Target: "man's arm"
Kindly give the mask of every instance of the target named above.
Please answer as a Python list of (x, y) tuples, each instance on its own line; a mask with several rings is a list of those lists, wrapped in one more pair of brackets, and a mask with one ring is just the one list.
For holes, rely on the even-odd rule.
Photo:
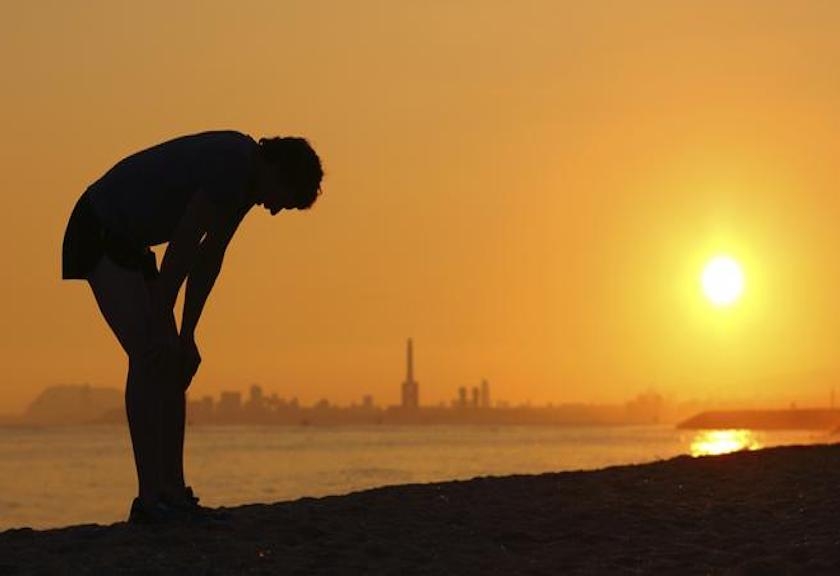
[(234, 212), (226, 212), (218, 209), (209, 223), (206, 234), (197, 249), (193, 265), (189, 268), (183, 308), (180, 332), (181, 341), (187, 343), (193, 343), (195, 329), (202, 312), (208, 296), (220, 272), (225, 251), (232, 237), (248, 209), (239, 209)]
[(179, 338), (179, 354), (184, 388), (188, 387), (201, 361), (200, 355), (194, 339), (194, 331), (209, 293), (219, 273), (225, 250), (233, 234), (247, 211), (248, 207), (235, 210), (225, 209), (212, 203), (200, 189), (191, 200), (168, 245), (162, 262), (159, 276), (149, 289), (152, 302), (152, 331), (160, 336), (175, 330), (174, 307), (179, 290), (184, 281), (188, 277)]
[(196, 272), (206, 278), (212, 273), (213, 278), (203, 284), (209, 284), (207, 291), (201, 298), (201, 303), (196, 306), (195, 298), (202, 295), (192, 290), (190, 309), (197, 309), (197, 315), (189, 315), (192, 334), (203, 304), (218, 272), (215, 268), (213, 260), (220, 266), (224, 251), (233, 233), (244, 215), (245, 211), (234, 213), (228, 210), (224, 210), (210, 201), (204, 192), (199, 190), (188, 205), (169, 242), (162, 261), (159, 275), (151, 288), (153, 305), (157, 313), (167, 318), (171, 316), (178, 293), (185, 279)]
[(162, 260), (159, 275), (154, 284), (153, 295), (165, 314), (172, 311), (180, 288), (193, 265), (197, 256), (202, 239), (213, 221), (217, 218), (217, 208), (213, 205), (202, 191), (198, 191), (189, 203), (170, 240)]

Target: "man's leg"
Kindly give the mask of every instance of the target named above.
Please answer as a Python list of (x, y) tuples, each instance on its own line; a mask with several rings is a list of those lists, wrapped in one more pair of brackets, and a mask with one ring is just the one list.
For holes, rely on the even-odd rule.
[(160, 368), (161, 350), (156, 350), (149, 331), (150, 301), (145, 281), (141, 272), (120, 267), (104, 256), (88, 279), (100, 310), (129, 358), (129, 367), (125, 393), (127, 414), (138, 478), (139, 497), (147, 503), (155, 502), (163, 489), (163, 481), (161, 445), (162, 441), (160, 411), (166, 402)]
[[(164, 493), (171, 499), (176, 500), (183, 498), (185, 491), (185, 486), (183, 464), (186, 406), (186, 399), (185, 386), (181, 378), (182, 371), (179, 357), (172, 357), (166, 365), (167, 377), (162, 380), (164, 387), (163, 393), (164, 397), (161, 412), (161, 432), (162, 480)], [(171, 325), (172, 333), (178, 336), (173, 317)]]
[(185, 429), (186, 397), (183, 389), (171, 391), (166, 402), (167, 408), (171, 408), (168, 420), (168, 429), (164, 431), (165, 436), (164, 440), (165, 460), (164, 478), (166, 492), (177, 499), (185, 495), (185, 485), (183, 465), (183, 456)]
[(161, 401), (156, 390), (158, 384), (146, 365), (140, 360), (134, 361), (130, 360), (125, 394), (126, 408), (138, 480), (138, 496), (148, 504), (154, 503), (159, 497), (163, 489), (161, 467), (161, 444), (160, 423), (158, 419), (158, 413)]

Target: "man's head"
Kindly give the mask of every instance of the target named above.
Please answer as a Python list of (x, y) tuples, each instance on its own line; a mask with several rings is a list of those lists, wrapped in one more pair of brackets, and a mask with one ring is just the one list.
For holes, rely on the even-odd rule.
[(320, 186), (323, 173), (319, 157), (306, 140), (298, 137), (260, 138), (259, 145), (260, 167), (257, 174), (257, 203), (261, 204), (273, 214), (283, 209), (309, 209), (320, 194)]

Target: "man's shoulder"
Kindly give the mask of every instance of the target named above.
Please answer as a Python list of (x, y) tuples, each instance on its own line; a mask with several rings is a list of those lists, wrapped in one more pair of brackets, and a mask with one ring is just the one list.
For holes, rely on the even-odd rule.
[(231, 130), (215, 130), (213, 131), (206, 131), (178, 137), (163, 143), (162, 145), (173, 144), (188, 144), (200, 146), (239, 146), (247, 148), (256, 146), (256, 143), (252, 137), (239, 131)]
[(115, 165), (112, 171), (122, 171), (126, 169), (141, 168), (145, 170), (158, 168), (168, 170), (172, 170), (178, 166), (195, 161), (202, 162), (206, 156), (223, 158), (230, 154), (247, 156), (257, 145), (251, 137), (243, 133), (231, 130), (217, 130), (180, 136), (166, 140), (148, 148), (139, 151), (125, 158)]

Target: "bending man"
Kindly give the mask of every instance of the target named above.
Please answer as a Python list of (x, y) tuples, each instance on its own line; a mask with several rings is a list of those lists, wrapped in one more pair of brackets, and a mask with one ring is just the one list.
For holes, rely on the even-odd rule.
[[(232, 131), (216, 131), (181, 137), (137, 153), (119, 162), (85, 191), (74, 208), (65, 233), (63, 251), (63, 279), (87, 279), (104, 318), (128, 356), (126, 406), (138, 481), (138, 495), (132, 503), (129, 522), (152, 523), (191, 518), (204, 512), (184, 479), (183, 450), (185, 422), (185, 393), (202, 359), (193, 336), (204, 306), (222, 266), (225, 250), (247, 211), (259, 204), (274, 215), (285, 209), (308, 209), (317, 199), (323, 174), (319, 158), (305, 139), (289, 137), (254, 140), (247, 135)], [(173, 306), (184, 281), (186, 285), (180, 332), (176, 325)], [(168, 242), (159, 270), (151, 246)]]

